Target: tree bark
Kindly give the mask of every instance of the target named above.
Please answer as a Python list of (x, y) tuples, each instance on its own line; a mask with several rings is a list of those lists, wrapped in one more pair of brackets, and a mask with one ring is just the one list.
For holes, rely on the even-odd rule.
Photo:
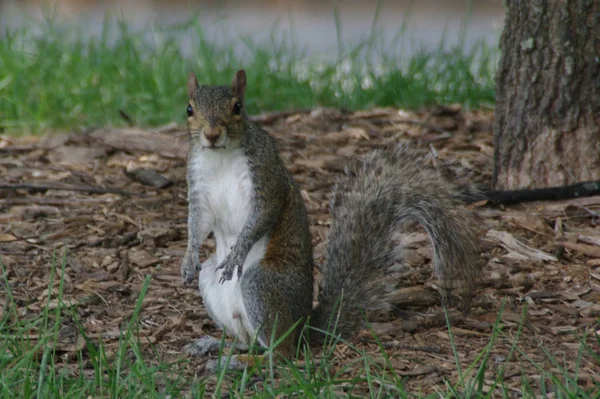
[(600, 0), (507, 0), (507, 10), (504, 30), (500, 40), (501, 57), (496, 80), (497, 103), (495, 113), (494, 138), (494, 165), (493, 184), (496, 189), (542, 188), (600, 179)]

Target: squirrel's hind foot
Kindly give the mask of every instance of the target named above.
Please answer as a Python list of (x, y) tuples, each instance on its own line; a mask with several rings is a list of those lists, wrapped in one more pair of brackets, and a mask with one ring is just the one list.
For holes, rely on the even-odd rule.
[(243, 370), (247, 366), (259, 365), (262, 356), (246, 355), (245, 353), (249, 351), (248, 345), (237, 342), (235, 344), (210, 336), (204, 336), (184, 346), (183, 352), (189, 356), (207, 356), (211, 354), (218, 354), (221, 349), (229, 348), (244, 354), (224, 354), (215, 358), (208, 359), (205, 365), (205, 375), (211, 375), (223, 370), (226, 372), (235, 372)]
[(210, 336), (204, 336), (196, 340), (185, 345), (182, 351), (189, 356), (205, 356), (212, 353), (217, 353), (223, 344), (223, 348), (233, 348), (240, 352), (247, 352), (249, 347), (245, 344), (237, 342), (233, 345), (232, 343)]
[(224, 355), (216, 359), (210, 359), (206, 362), (204, 371), (205, 375), (210, 375), (215, 374), (222, 370), (225, 370), (225, 372), (236, 372), (244, 370), (248, 363), (242, 360), (240, 360), (238, 355)]
[(188, 249), (185, 254), (180, 267), (180, 271), (183, 283), (186, 284), (192, 283), (201, 269), (201, 264), (197, 253), (193, 252)]

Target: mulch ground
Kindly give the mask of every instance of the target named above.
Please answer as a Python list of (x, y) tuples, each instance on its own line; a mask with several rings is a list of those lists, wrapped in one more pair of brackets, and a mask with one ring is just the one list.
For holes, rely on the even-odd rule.
[[(152, 276), (138, 324), (143, 350), (151, 362), (181, 359), (181, 347), (203, 334), (220, 335), (213, 322), (208, 318), (195, 285), (181, 285), (178, 268), (186, 247), (186, 232), (185, 129), (172, 125), (153, 130), (126, 129), (97, 129), (75, 133), (56, 133), (39, 138), (0, 137), (0, 254), (6, 273), (0, 288), (0, 296), (5, 303), (8, 283), (23, 318), (35, 316), (47, 305), (53, 255), (58, 269), (66, 259), (63, 301), (75, 309), (89, 339), (103, 341), (110, 355), (117, 348), (120, 331), (128, 325), (145, 276)], [(521, 392), (523, 375), (536, 388), (545, 370), (560, 375), (557, 366), (575, 372), (581, 341), (600, 354), (600, 346), (593, 334), (600, 332), (600, 196), (566, 201), (523, 204), (502, 208), (476, 204), (471, 206), (480, 217), (484, 241), (485, 275), (469, 316), (451, 309), (457, 353), (465, 370), (488, 343), (500, 311), (502, 330), (492, 348), (485, 379), (490, 385), (501, 368), (506, 367), (503, 378), (516, 397)], [(344, 113), (326, 109), (259, 116), (254, 118), (277, 139), (283, 158), (302, 190), (310, 216), (317, 264), (322, 262), (329, 223), (328, 200), (333, 180), (348, 160), (372, 149), (410, 140), (430, 149), (439, 160), (453, 162), (481, 181), (490, 181), (492, 162), (492, 111), (466, 112), (455, 106), (412, 113), (389, 109)], [(457, 381), (458, 376), (445, 319), (431, 271), (432, 251), (426, 234), (418, 227), (403, 237), (405, 256), (393, 313), (376, 318), (373, 325), (397, 373), (406, 378), (406, 389), (424, 393), (442, 389), (445, 380)], [(63, 366), (80, 373), (76, 354), (84, 345), (75, 323), (65, 314), (57, 349), (63, 353)], [(585, 353), (579, 365), (579, 384), (590, 389), (600, 374), (600, 364)], [(384, 359), (370, 332), (365, 330), (352, 342), (382, 364)], [(360, 356), (342, 343), (335, 348), (335, 366), (342, 367)], [(181, 367), (181, 372), (202, 376), (205, 359), (193, 359)], [(58, 273), (53, 281), (50, 306), (57, 306)], [(518, 335), (518, 348), (509, 359), (508, 354)], [(363, 372), (361, 362), (347, 374)], [(210, 238), (204, 248), (212, 251), (214, 243)]]

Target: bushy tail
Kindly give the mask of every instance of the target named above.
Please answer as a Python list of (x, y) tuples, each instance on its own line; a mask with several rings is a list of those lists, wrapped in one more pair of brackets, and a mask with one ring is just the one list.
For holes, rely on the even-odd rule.
[(335, 325), (337, 334), (345, 335), (354, 332), (361, 324), (363, 311), (390, 308), (385, 296), (389, 289), (384, 278), (390, 275), (399, 251), (391, 245), (393, 234), (399, 230), (403, 221), (411, 218), (422, 224), (430, 236), (433, 244), (435, 273), (447, 289), (459, 282), (468, 295), (472, 292), (480, 273), (478, 240), (472, 216), (459, 200), (460, 194), (458, 187), (446, 179), (432, 166), (426, 164), (425, 153), (409, 146), (399, 146), (391, 150), (378, 150), (369, 154), (364, 161), (348, 167), (336, 185), (331, 203), (333, 222), (329, 235), (325, 263), (322, 268), (324, 282), (319, 297), (319, 303), (312, 316), (314, 326), (324, 330)]

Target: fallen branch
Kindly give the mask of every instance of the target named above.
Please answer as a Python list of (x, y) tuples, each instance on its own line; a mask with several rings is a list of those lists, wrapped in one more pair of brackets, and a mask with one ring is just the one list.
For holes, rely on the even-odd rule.
[(153, 133), (134, 128), (125, 128), (123, 129), (102, 129), (91, 132), (88, 137), (98, 140), (111, 147), (131, 152), (136, 151), (154, 153), (171, 158), (186, 159), (187, 155), (187, 143), (183, 140), (177, 140), (173, 135), (169, 135)]
[(8, 183), (0, 182), (0, 190), (13, 190), (22, 189), (34, 191), (43, 190), (75, 191), (84, 192), (95, 194), (103, 194), (110, 193), (125, 196), (131, 196), (131, 194), (125, 191), (119, 189), (84, 186), (71, 185), (59, 183)]
[(576, 198), (586, 197), (600, 194), (600, 181), (589, 181), (587, 182), (582, 182), (570, 185), (554, 187), (533, 189), (528, 189), (508, 191), (492, 191), (485, 193), (486, 197), (493, 202), (499, 204), (509, 204), (536, 201), (552, 201)]
[(499, 205), (508, 205), (527, 202), (542, 201), (554, 201), (574, 199), (577, 200), (585, 199), (582, 197), (590, 197), (600, 195), (600, 181), (588, 181), (565, 186), (561, 186), (545, 188), (512, 190), (506, 191), (485, 190), (478, 193), (465, 195), (464, 200), (469, 203), (487, 200), (492, 204)]
[(299, 110), (294, 110), (274, 112), (268, 112), (262, 113), (258, 115), (249, 117), (250, 121), (263, 125), (267, 125), (271, 124), (277, 120), (283, 118), (298, 114), (306, 114), (310, 113), (313, 109), (301, 109)]
[(0, 206), (10, 206), (29, 205), (33, 204), (40, 205), (72, 205), (70, 206), (79, 205), (101, 204), (113, 202), (115, 198), (50, 198), (43, 196), (27, 196), (25, 197), (15, 197), (3, 199), (0, 199)]
[(36, 149), (36, 147), (32, 146), (12, 146), (8, 147), (0, 148), (0, 153), (13, 153), (28, 152), (32, 151)]

